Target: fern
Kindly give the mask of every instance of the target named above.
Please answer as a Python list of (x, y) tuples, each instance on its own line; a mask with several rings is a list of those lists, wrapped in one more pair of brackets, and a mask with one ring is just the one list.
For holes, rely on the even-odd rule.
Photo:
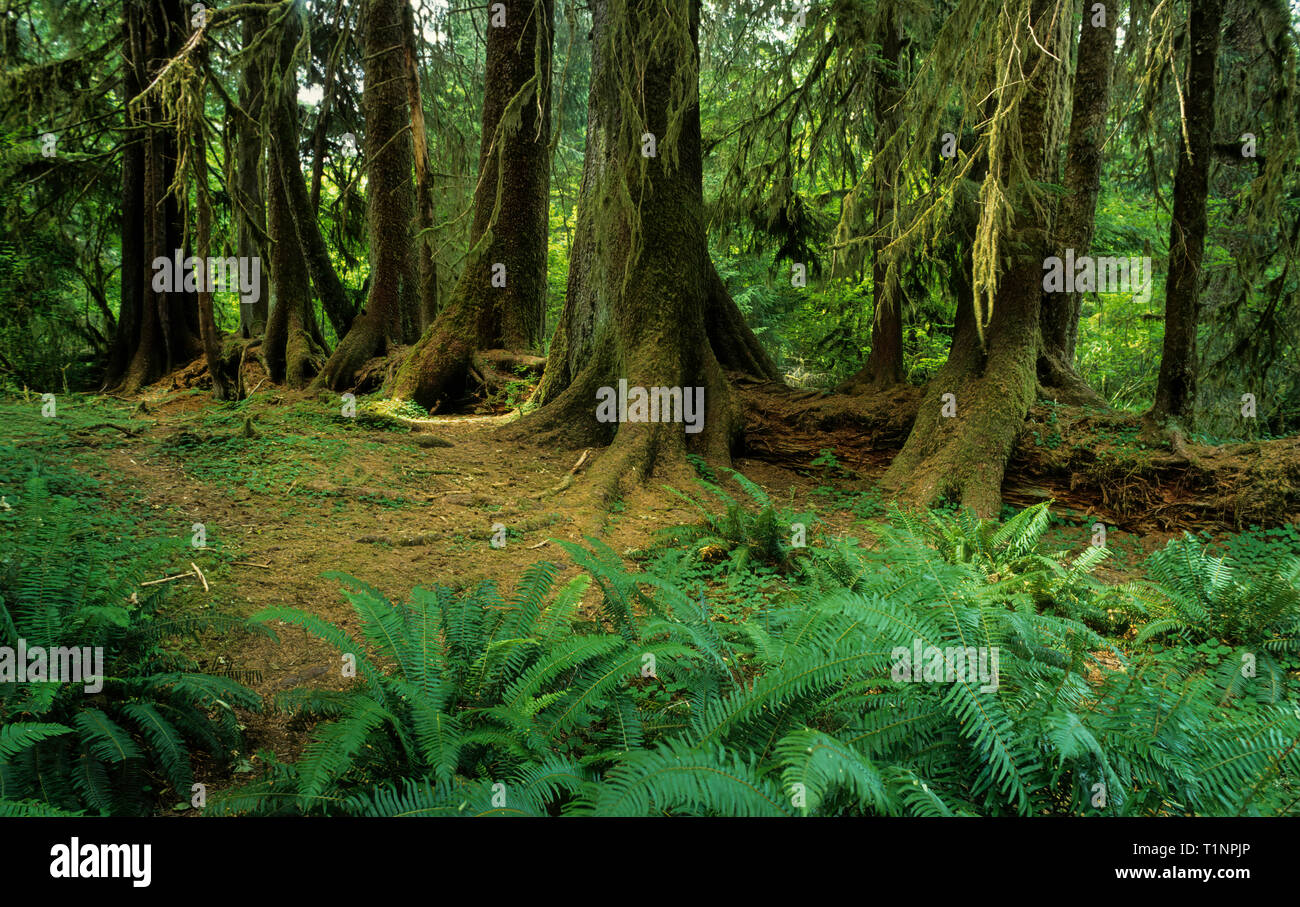
[[(1181, 645), (1156, 651), (1145, 642), (1211, 626), (1226, 601), (1254, 607), (1243, 627), (1270, 627), (1257, 650), (1286, 658), (1290, 572), (1251, 585), (1175, 546), (1152, 570), (1158, 585), (1099, 590), (1088, 574), (1106, 554), (1092, 547), (1075, 556), (1041, 550), (1049, 515), (1044, 504), (998, 524), (963, 515), (894, 512), (879, 545), (867, 550), (846, 539), (811, 551), (799, 581), (755, 618), (720, 623), (668, 574), (632, 572), (608, 546), (593, 539), (560, 545), (586, 573), (558, 587), (558, 565), (535, 564), (508, 593), (489, 583), (464, 591), (417, 589), (399, 606), (351, 578), (338, 577), (360, 623), (357, 637), (308, 614), (272, 608), (257, 618), (303, 626), (359, 661), (358, 681), (346, 692), (298, 691), (280, 696), (280, 707), (324, 718), (296, 767), (269, 761), (266, 776), (218, 798), (218, 811), (269, 814), (292, 812), (397, 816), (532, 815), (1270, 815), (1296, 812), (1300, 721), (1294, 710), (1236, 695), (1241, 681), (1229, 664), (1211, 671), (1198, 651)], [(1159, 614), (1138, 645), (1122, 650), (1079, 617), (1084, 611), (1142, 592)], [(983, 652), (995, 676), (901, 670), (900, 655), (919, 646), (955, 659)], [(706, 518), (705, 532), (747, 538), (755, 517), (732, 510)], [(597, 627), (573, 623), (578, 605), (591, 589), (599, 592)]]
[[(259, 710), (261, 698), (230, 680), (195, 673), (162, 642), (178, 633), (249, 625), (217, 614), (181, 620), (161, 618), (162, 589), (143, 595), (138, 582), (178, 545), (174, 542), (135, 540), (112, 521), (124, 519), (96, 502), (93, 482), (71, 471), (52, 474), (29, 463), (30, 473), (13, 499), (18, 505), (0, 514), (0, 547), (7, 552), (0, 573), (0, 645), (60, 646), (69, 644), (103, 650), (103, 689), (90, 700), (81, 684), (65, 682), (7, 683), (0, 687), (0, 802), (18, 814), (144, 814), (159, 807), (144, 796), (157, 774), (167, 779), (174, 795), (189, 798), (194, 749), (204, 749), (221, 765), (238, 750), (242, 734), (234, 709)], [(7, 448), (21, 464), (25, 455)]]

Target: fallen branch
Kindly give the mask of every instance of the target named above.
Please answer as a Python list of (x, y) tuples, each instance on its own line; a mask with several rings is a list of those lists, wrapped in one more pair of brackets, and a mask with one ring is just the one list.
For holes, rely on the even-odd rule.
[(183, 573), (155, 580), (140, 583), (141, 587), (157, 585), (173, 581), (182, 578), (195, 575), (192, 571), (187, 571)]
[(210, 593), (210, 588), (206, 578), (200, 568), (193, 562), (191, 562), (191, 566), (203, 585), (205, 592)]

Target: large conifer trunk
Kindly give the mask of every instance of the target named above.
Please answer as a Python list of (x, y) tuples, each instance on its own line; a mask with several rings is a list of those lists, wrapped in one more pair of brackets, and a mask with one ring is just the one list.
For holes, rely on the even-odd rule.
[[(231, 215), (236, 225), (238, 255), (246, 259), (265, 257), (266, 217), (265, 191), (262, 182), (263, 147), (260, 124), (265, 98), (265, 52), (249, 54), (242, 70), (239, 89), (239, 105), (247, 116), (234, 114), (231, 119), (235, 127), (235, 169)], [(262, 336), (268, 319), (270, 298), (269, 267), (260, 267), (256, 302), (240, 304), (240, 333), (245, 339)], [(266, 14), (249, 12), (242, 23), (242, 39), (245, 48), (251, 47), (256, 37), (266, 25)]]
[[(1064, 182), (1066, 193), (1055, 221), (1055, 255), (1064, 256), (1067, 249), (1073, 249), (1077, 257), (1088, 254), (1093, 237), (1102, 163), (1102, 147), (1111, 92), (1113, 61), (1119, 5), (1113, 0), (1105, 5), (1101, 20), (1093, 2), (1085, 2), (1073, 88)], [(1082, 294), (1072, 293), (1044, 293), (1042, 305), (1042, 348), (1038, 362), (1038, 377), (1045, 390), (1063, 403), (1102, 403), (1101, 399), (1076, 372), (1075, 363)]]
[(320, 230), (317, 206), (312, 204), (310, 194), (302, 173), (299, 151), (300, 134), (297, 98), (298, 83), (296, 46), (303, 34), (299, 11), (296, 7), (285, 15), (279, 40), (279, 60), (270, 89), (272, 97), (281, 99), (269, 109), (270, 166), (277, 166), (288, 204), (288, 212), (311, 282), (321, 299), (323, 311), (339, 338), (345, 337), (356, 314), (352, 303), (334, 269), (328, 247)]
[[(154, 291), (152, 262), (159, 258), (172, 259), (175, 251), (181, 248), (184, 234), (180, 205), (172, 189), (177, 165), (177, 137), (164, 121), (159, 100), (151, 96), (128, 112), (128, 140), (133, 146), (124, 159), (123, 201), (123, 305), (127, 307), (119, 323), (105, 384), (130, 394), (201, 353), (196, 296), (177, 285), (173, 291)], [(124, 34), (126, 53), (124, 91), (133, 100), (182, 44), (188, 26), (184, 6), (159, 0), (149, 0), (123, 8), (128, 23)]]
[(339, 391), (354, 385), (357, 371), (372, 357), (382, 355), (402, 340), (401, 285), (409, 254), (412, 207), (412, 155), (405, 69), (403, 0), (367, 0), (363, 9), (364, 87), (362, 102), (365, 127), (364, 141), (368, 178), (368, 225), (371, 271), (366, 305), (328, 361), (320, 377), (325, 385)]
[[(201, 338), (214, 398), (219, 401), (238, 400), (243, 396), (239, 366), (242, 355), (242, 344), (226, 345), (224, 337), (217, 327), (213, 307), (213, 286), (206, 279), (198, 295), (198, 316)], [(195, 185), (197, 205), (196, 232), (197, 257), (206, 263), (211, 251), (212, 209), (208, 184), (206, 139), (202, 129), (195, 129), (192, 136), (192, 154), (190, 162), (190, 175)]]
[[(607, 32), (610, 9), (608, 2), (592, 6), (593, 22), (591, 75), (583, 169), (580, 185), (577, 223), (570, 252), (565, 305), (553, 334), (544, 377), (531, 401), (547, 408), (569, 389), (592, 361), (605, 354), (615, 285), (605, 278), (606, 261), (613, 252), (604, 216), (608, 211), (609, 193), (619, 191), (617, 167), (625, 166), (628, 156), (640, 155), (639, 147), (620, 151), (611, 146), (620, 121), (617, 100), (609, 83), (612, 75), (605, 61), (606, 48), (601, 39)], [(749, 327), (704, 250), (705, 329), (715, 360), (725, 369), (777, 381), (780, 372)], [(683, 134), (678, 155), (684, 168), (690, 166), (701, 205), (698, 105), (687, 112), (693, 131)], [(573, 426), (569, 434), (574, 443), (606, 443), (613, 434), (608, 426), (593, 426), (589, 417)], [(673, 224), (647, 223), (646, 231), (675, 228)]]
[[(506, 432), (550, 436), (569, 445), (611, 444), (592, 469), (590, 480), (607, 489), (663, 471), (683, 469), (688, 448), (725, 465), (742, 426), (715, 344), (729, 360), (751, 372), (776, 372), (744, 323), (710, 264), (705, 236), (698, 99), (697, 3), (685, 0), (658, 7), (646, 0), (616, 4), (601, 0), (593, 5), (593, 62), (587, 140), (577, 234), (570, 258), (568, 296), (537, 397), (545, 405)], [(703, 425), (699, 433), (687, 433), (680, 422), (601, 422), (595, 417), (599, 389), (617, 387), (623, 378), (629, 387), (704, 388)], [(679, 116), (680, 131), (674, 143), (665, 142), (670, 114)], [(656, 156), (643, 157), (643, 132), (656, 136)], [(692, 45), (675, 47), (661, 36), (672, 31)]]
[[(970, 300), (959, 304), (950, 357), (929, 384), (912, 431), (884, 478), (885, 485), (898, 491), (902, 499), (926, 505), (942, 497), (955, 497), (982, 516), (997, 515), (1005, 466), (1035, 394), (1043, 263), (1051, 224), (1044, 210), (1029, 203), (1028, 187), (1013, 178), (1012, 157), (1000, 156), (992, 177), (1014, 194), (1016, 216), (1012, 232), (1017, 242), (999, 282), (996, 301), (981, 340)], [(1004, 49), (1012, 40), (1019, 49), (1021, 67), (1028, 75), (1026, 91), (1013, 114), (1019, 118), (1023, 161), (1031, 180), (1049, 179), (1061, 124), (1065, 66), (1059, 61), (1068, 46), (1070, 4), (1063, 0), (1031, 0), (1029, 20), (1003, 39)], [(1010, 84), (1002, 84), (1001, 91), (1015, 90)]]
[(276, 62), (267, 85), (266, 118), (271, 137), (268, 167), (268, 229), (273, 246), (270, 277), (273, 299), (262, 348), (262, 356), (272, 380), (298, 390), (305, 387), (320, 373), (324, 358), (323, 342), (315, 318), (310, 291), (309, 270), (296, 220), (304, 216), (315, 217), (314, 212), (295, 211), (295, 197), (290, 187), (296, 182), (300, 197), (297, 203), (305, 203), (306, 193), (298, 161), (295, 46), (300, 34), (296, 10), (289, 10), (275, 45)]
[(512, 0), (506, 3), (505, 27), (488, 26), (480, 164), (470, 236), (471, 251), (468, 262), (446, 306), (413, 349), (396, 376), (390, 393), (430, 406), (462, 389), (475, 352), (490, 349), (522, 351), (540, 349), (547, 289), (546, 273), (549, 221), (550, 66), (552, 46), (553, 0)]
[(271, 272), (272, 304), (262, 347), (262, 358), (272, 380), (294, 389), (304, 389), (319, 372), (324, 359), (323, 348), (311, 305), (308, 273), (295, 233), (281, 174), (277, 167), (269, 167), (268, 222), (272, 246)]
[(878, 235), (871, 241), (873, 309), (871, 348), (866, 362), (857, 373), (841, 385), (840, 390), (851, 393), (871, 388), (884, 388), (904, 381), (902, 338), (902, 301), (897, 279), (890, 279), (887, 259), (881, 253), (888, 243), (888, 237), (883, 235), (883, 228), (891, 216), (895, 189), (894, 181), (897, 152), (886, 157), (888, 140), (897, 127), (898, 117), (896, 110), (903, 93), (898, 69), (907, 42), (897, 8), (890, 4), (891, 15), (885, 16), (886, 32), (881, 37), (881, 55), (886, 65), (878, 75), (874, 93), (876, 126), (873, 154), (873, 178), (874, 212), (872, 228)]
[(1169, 247), (1163, 350), (1152, 416), (1158, 421), (1174, 420), (1184, 428), (1193, 428), (1196, 386), (1199, 283), (1207, 228), (1206, 200), (1208, 189), (1211, 142), (1215, 124), (1216, 69), (1224, 0), (1192, 0), (1189, 32), (1190, 54), (1186, 92), (1185, 130), (1180, 128)]
[(411, 254), (413, 261), (408, 261), (408, 267), (416, 269), (418, 284), (418, 301), (415, 326), (417, 338), (433, 323), (439, 308), (438, 271), (434, 254), (434, 210), (418, 58), (419, 37), (413, 10), (408, 3), (404, 9), (404, 17), (410, 23), (404, 28), (408, 99), (410, 110), (414, 157), (416, 190), (416, 216)]
[(123, 8), (123, 78), (122, 91), (125, 127), (122, 172), (120, 237), (121, 251), (120, 299), (116, 333), (110, 350), (104, 387), (119, 385), (123, 380), (140, 336), (147, 280), (147, 264), (144, 259), (144, 191), (145, 145), (139, 131), (141, 121), (138, 110), (129, 103), (141, 91), (144, 74), (143, 15), (140, 0), (127, 0)]

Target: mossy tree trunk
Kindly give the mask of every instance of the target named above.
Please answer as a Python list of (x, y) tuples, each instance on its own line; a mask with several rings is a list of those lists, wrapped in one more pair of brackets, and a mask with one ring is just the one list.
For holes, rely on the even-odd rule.
[(271, 272), (272, 306), (262, 346), (262, 358), (272, 380), (293, 389), (306, 388), (319, 373), (324, 361), (324, 347), (314, 315), (309, 290), (309, 275), (294, 228), (282, 177), (278, 167), (268, 167), (268, 223), (272, 249)]
[[(122, 242), (124, 251), (122, 302), (125, 308), (120, 320), (105, 385), (131, 394), (201, 353), (196, 295), (184, 292), (182, 275), (177, 275), (173, 290), (154, 290), (152, 262), (159, 258), (172, 260), (175, 250), (182, 248), (184, 232), (181, 209), (172, 188), (177, 166), (177, 141), (174, 133), (164, 122), (160, 102), (151, 96), (128, 111), (128, 152), (124, 161)], [(184, 42), (188, 26), (185, 7), (162, 0), (148, 0), (126, 6), (124, 91), (133, 101)]]
[(271, 144), (271, 163), (277, 167), (289, 202), (289, 213), (312, 283), (322, 302), (322, 309), (340, 339), (346, 335), (357, 312), (335, 271), (328, 247), (320, 230), (317, 206), (312, 204), (310, 194), (302, 173), (299, 151), (300, 129), (297, 100), (299, 45), (303, 32), (300, 16), (304, 7), (298, 6), (285, 15), (279, 40), (278, 63), (269, 89), (279, 102), (271, 106), (268, 132)]
[(434, 209), (429, 168), (428, 143), (426, 134), (418, 58), (419, 36), (413, 10), (408, 3), (403, 14), (410, 21), (404, 32), (406, 40), (405, 57), (413, 143), (416, 190), (416, 215), (412, 247), (413, 265), (417, 272), (418, 298), (416, 328), (417, 337), (430, 327), (438, 313), (438, 272), (434, 252)]
[(129, 103), (142, 90), (144, 77), (144, 17), (140, 0), (127, 0), (123, 9), (122, 37), (123, 79), (121, 91), (123, 103), (124, 123), (121, 197), (120, 240), (121, 261), (119, 310), (115, 336), (109, 354), (104, 384), (106, 388), (122, 384), (140, 338), (148, 280), (148, 270), (144, 255), (144, 196), (145, 144), (141, 134), (141, 112)]
[[(1054, 235), (1054, 254), (1064, 257), (1066, 249), (1073, 249), (1076, 256), (1088, 255), (1095, 228), (1095, 214), (1100, 185), (1103, 143), (1106, 138), (1106, 118), (1109, 110), (1119, 4), (1113, 0), (1102, 5), (1089, 0), (1084, 6), (1073, 88), (1064, 182), (1066, 193), (1057, 214)], [(1059, 401), (1080, 404), (1098, 404), (1104, 401), (1078, 374), (1075, 365), (1082, 293), (1044, 293), (1042, 304), (1042, 347), (1037, 364), (1038, 378), (1044, 393)]]
[[(698, 94), (698, 2), (687, 0), (656, 6), (647, 0), (599, 1), (593, 5), (593, 56), (587, 140), (575, 242), (571, 254), (567, 298), (538, 397), (544, 404), (506, 433), (548, 437), (569, 445), (610, 444), (589, 472), (589, 482), (612, 494), (626, 481), (642, 481), (654, 472), (685, 472), (688, 449), (726, 465), (742, 424), (716, 344), (731, 361), (757, 372), (776, 371), (740, 318), (709, 261), (704, 223)], [(702, 431), (688, 434), (680, 422), (602, 422), (595, 419), (598, 390), (617, 387), (621, 378), (631, 387), (705, 388)], [(643, 157), (645, 133), (657, 138), (656, 156)], [(672, 115), (681, 129), (673, 143), (664, 141)], [(678, 48), (661, 36), (675, 32)]]
[(901, 289), (896, 275), (891, 278), (888, 259), (881, 253), (890, 240), (884, 233), (884, 226), (892, 215), (897, 154), (891, 154), (886, 158), (889, 138), (897, 128), (897, 107), (902, 97), (902, 81), (899, 70), (907, 40), (897, 9), (891, 2), (888, 15), (883, 18), (885, 33), (880, 36), (881, 59), (884, 64), (877, 76), (874, 91), (876, 126), (873, 154), (874, 236), (871, 242), (873, 309), (871, 347), (866, 363), (856, 374), (841, 385), (841, 390), (850, 393), (870, 389), (882, 389), (904, 382)]
[[(235, 221), (237, 253), (242, 258), (267, 258), (266, 210), (263, 175), (264, 151), (260, 124), (265, 100), (265, 53), (250, 53), (240, 77), (238, 102), (243, 114), (234, 113), (230, 118), (235, 126), (235, 171), (232, 189), (232, 217)], [(269, 314), (269, 268), (259, 268), (259, 279), (256, 302), (240, 304), (240, 333), (245, 339), (262, 336)], [(243, 47), (250, 47), (266, 23), (265, 13), (249, 12), (242, 24)]]
[[(272, 380), (294, 389), (306, 388), (319, 373), (325, 360), (324, 344), (316, 321), (310, 293), (310, 274), (296, 222), (291, 186), (295, 181), (304, 201), (306, 196), (297, 154), (296, 45), (300, 34), (296, 12), (292, 10), (286, 14), (278, 40), (268, 48), (277, 61), (267, 82), (266, 123), (271, 139), (268, 166), (268, 230), (272, 244), (271, 281), (273, 301), (262, 347), (262, 357)], [(314, 212), (297, 212), (301, 215), (314, 216)]]
[(364, 142), (368, 184), (368, 229), (370, 249), (369, 291), (363, 311), (354, 319), (349, 330), (325, 365), (320, 380), (331, 389), (342, 390), (354, 385), (357, 371), (372, 357), (383, 355), (402, 342), (401, 285), (409, 254), (412, 205), (412, 153), (405, 67), (404, 8), (408, 0), (366, 0), (362, 12), (364, 83), (362, 103), (365, 131)]
[[(239, 366), (243, 346), (237, 343), (227, 346), (216, 325), (213, 307), (213, 286), (206, 278), (198, 295), (198, 316), (203, 347), (214, 398), (220, 401), (240, 400), (243, 395)], [(210, 253), (211, 241), (212, 211), (208, 182), (206, 140), (203, 129), (199, 128), (192, 132), (192, 155), (190, 161), (190, 175), (194, 182), (197, 205), (196, 244), (198, 258), (205, 263)]]
[(1169, 248), (1163, 350), (1152, 415), (1157, 422), (1172, 422), (1184, 429), (1194, 428), (1196, 388), (1199, 284), (1207, 227), (1207, 201), (1212, 136), (1215, 125), (1216, 68), (1225, 0), (1192, 0), (1189, 19), (1190, 56), (1184, 93), (1186, 100), (1179, 136)]
[(546, 274), (549, 222), (550, 65), (552, 48), (553, 0), (507, 0), (504, 27), (488, 26), (481, 148), (468, 262), (446, 305), (401, 366), (391, 388), (391, 395), (431, 406), (463, 388), (475, 352), (491, 349), (530, 351), (541, 346), (547, 287)]
[[(1027, 73), (1022, 96), (1003, 112), (1003, 123), (1018, 122), (1020, 144), (999, 137), (1000, 153), (991, 157), (990, 175), (1010, 196), (1015, 214), (1011, 229), (1016, 243), (1001, 274), (991, 315), (981, 332), (971, 298), (960, 302), (949, 358), (929, 384), (911, 434), (884, 476), (884, 484), (909, 503), (929, 504), (941, 498), (955, 498), (982, 516), (996, 516), (1001, 502), (1001, 485), (1007, 461), (1035, 395), (1043, 262), (1052, 226), (1044, 208), (1031, 204), (1029, 182), (1051, 179), (1063, 113), (1069, 26), (1070, 0), (1030, 0), (1027, 19), (1012, 18), (1016, 26), (1002, 37), (1003, 49), (1017, 48), (1019, 57), (1014, 73)], [(999, 91), (1015, 95), (1014, 77), (999, 74)], [(981, 220), (991, 217), (992, 205), (984, 204)], [(1029, 180), (1014, 178), (1019, 164)]]

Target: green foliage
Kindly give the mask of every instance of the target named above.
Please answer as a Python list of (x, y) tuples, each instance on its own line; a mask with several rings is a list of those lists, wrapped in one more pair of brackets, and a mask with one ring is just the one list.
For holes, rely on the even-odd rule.
[[(362, 626), (360, 639), (304, 613), (274, 608), (260, 619), (294, 622), (357, 658), (358, 683), (346, 693), (293, 692), (283, 704), (325, 717), (298, 766), (271, 765), (264, 780), (222, 798), (228, 812), (340, 812), (371, 815), (1037, 815), (1279, 814), (1295, 812), (1300, 718), (1288, 707), (1237, 697), (1188, 650), (1122, 652), (1080, 620), (1051, 611), (1102, 555), (1089, 552), (1070, 560), (1037, 552), (1050, 515), (1042, 504), (1000, 525), (954, 516), (892, 514), (892, 525), (874, 549), (846, 542), (811, 549), (803, 580), (754, 619), (718, 622), (705, 605), (661, 572), (632, 573), (603, 542), (559, 543), (585, 573), (557, 590), (555, 565), (532, 566), (509, 597), (487, 584), (462, 592), (417, 590), (399, 607), (355, 580), (340, 576)], [(734, 500), (712, 487), (726, 511), (704, 513), (710, 537), (762, 551), (763, 523), (733, 511)], [(917, 648), (936, 651), (949, 671), (969, 654), (985, 668), (938, 678), (904, 661)]]
[(508, 812), (543, 813), (545, 803), (589, 777), (590, 767), (645, 739), (651, 718), (632, 707), (632, 695), (646, 661), (664, 663), (666, 677), (704, 669), (704, 654), (684, 644), (695, 624), (637, 620), (630, 605), (631, 587), (599, 566), (616, 557), (598, 544), (592, 551), (564, 545), (613, 584), (605, 590), (604, 617), (618, 632), (573, 632), (576, 611), (593, 579), (582, 575), (556, 589), (557, 566), (540, 562), (527, 570), (512, 594), (504, 596), (490, 582), (458, 595), (445, 588), (415, 589), (405, 603), (396, 606), (358, 580), (336, 573), (361, 624), (358, 639), (308, 613), (286, 608), (267, 609), (254, 619), (285, 622), (305, 628), (356, 661), (358, 684), (345, 694), (295, 691), (280, 697), (279, 707), (294, 714), (325, 718), (296, 766), (276, 766), (275, 774), (250, 792), (241, 790), (213, 805), (219, 811), (389, 814), (493, 811), (491, 794), (503, 791)]
[[(96, 516), (84, 481), (74, 473), (45, 473), (27, 463), (30, 474), (20, 483), (10, 475), (4, 486), (13, 505), (0, 513), (0, 644), (15, 651), (20, 642), (47, 650), (53, 671), (53, 647), (102, 650), (102, 690), (89, 680), (5, 682), (0, 687), (0, 808), (15, 814), (147, 814), (157, 808), (166, 788), (171, 802), (191, 798), (192, 752), (200, 748), (224, 766), (236, 752), (242, 739), (235, 709), (259, 710), (260, 698), (230, 679), (196, 673), (189, 661), (168, 647), (167, 640), (179, 633), (238, 626), (241, 622), (215, 615), (175, 620), (159, 614), (163, 586), (145, 594), (135, 591), (145, 574), (179, 546), (180, 542), (140, 541), (105, 531), (108, 517)], [(82, 661), (82, 676), (98, 673), (99, 663)], [(23, 464), (22, 452), (8, 447), (4, 455)]]
[(1214, 538), (1208, 533), (1203, 533), (1204, 537), (1226, 558), (1242, 569), (1252, 573), (1270, 572), (1287, 559), (1300, 556), (1300, 526), (1293, 524), (1285, 524), (1268, 528), (1252, 526), (1240, 532)]
[(703, 478), (696, 478), (698, 484), (717, 499), (726, 508), (720, 513), (715, 513), (694, 497), (665, 485), (666, 490), (686, 502), (702, 515), (702, 523), (663, 527), (655, 532), (660, 543), (672, 546), (693, 546), (698, 551), (707, 548), (721, 548), (727, 553), (731, 571), (741, 571), (752, 559), (782, 572), (794, 567), (798, 549), (792, 543), (792, 526), (800, 524), (807, 530), (815, 523), (812, 514), (796, 513), (788, 508), (778, 508), (762, 488), (735, 470), (727, 470), (731, 478), (751, 499), (751, 506), (746, 506), (714, 481)]
[(1264, 574), (1251, 574), (1231, 560), (1212, 556), (1194, 537), (1186, 533), (1150, 556), (1145, 567), (1151, 580), (1130, 585), (1129, 590), (1147, 603), (1154, 619), (1142, 629), (1135, 640), (1139, 645), (1155, 639), (1175, 640), (1186, 647), (1220, 642), (1234, 656), (1225, 660), (1225, 680), (1231, 692), (1257, 676), (1259, 693), (1274, 702), (1288, 694), (1288, 672), (1300, 667), (1300, 557), (1286, 557)]
[(1030, 602), (1034, 607), (1093, 622), (1105, 621), (1098, 604), (1100, 585), (1090, 579), (1090, 572), (1110, 554), (1108, 548), (1090, 545), (1068, 562), (1066, 552), (1043, 553), (1043, 536), (1051, 524), (1050, 500), (1018, 512), (1003, 523), (977, 519), (968, 510), (949, 513), (928, 511), (920, 515), (905, 513), (892, 504), (889, 510), (895, 529), (889, 536), (894, 545), (923, 544), (939, 552), (948, 562), (967, 564), (986, 578), (990, 586), (980, 595), (1011, 604)]

